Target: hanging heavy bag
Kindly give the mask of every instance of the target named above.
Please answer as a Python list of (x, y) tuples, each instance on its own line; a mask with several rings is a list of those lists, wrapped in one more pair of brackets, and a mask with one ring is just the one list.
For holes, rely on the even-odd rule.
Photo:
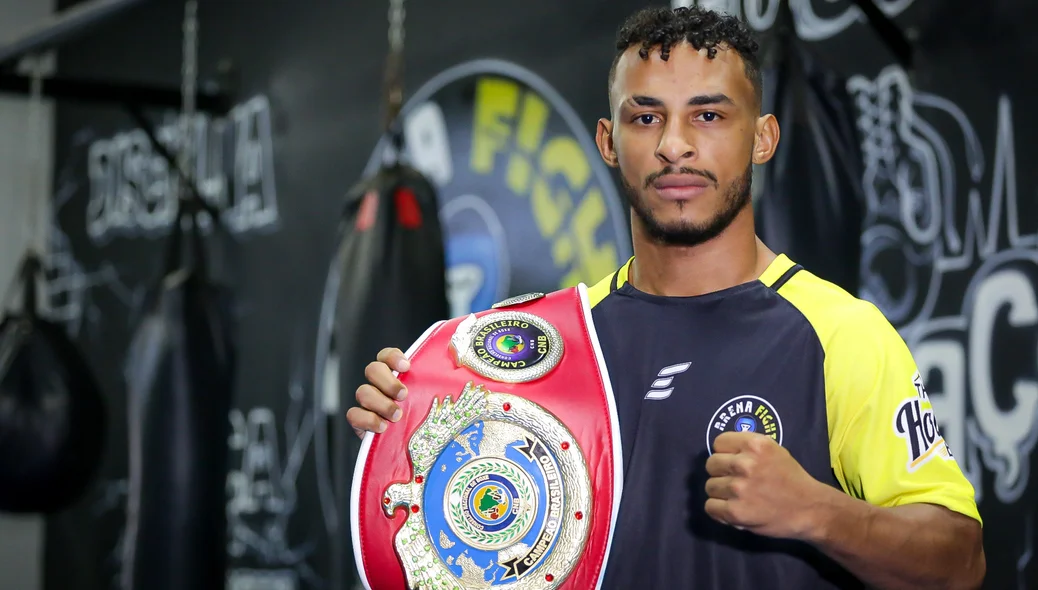
[(23, 285), (22, 311), (7, 313), (0, 324), (0, 511), (15, 513), (53, 513), (61, 511), (80, 499), (93, 481), (101, 462), (107, 435), (106, 407), (99, 387), (89, 367), (62, 327), (41, 317), (37, 307), (37, 281), (41, 279), (41, 264), (31, 252), (25, 258), (20, 275)]
[[(434, 323), (449, 317), (444, 242), (438, 211), (437, 193), (433, 184), (417, 170), (400, 161), (386, 166), (353, 187), (348, 193), (338, 256), (341, 266), (341, 279), (336, 310), (336, 344), (343, 408), (353, 407), (355, 388), (364, 381), (364, 369), (384, 346), (406, 347)], [(344, 409), (336, 416), (334, 429), (335, 461), (334, 479), (344, 546), (336, 548), (336, 588), (352, 588), (356, 580), (349, 537), (349, 498), (352, 473), (360, 442), (346, 422)]]
[(840, 286), (854, 294), (858, 294), (864, 196), (862, 182), (860, 142), (855, 124), (856, 114), (843, 78), (813, 57), (789, 34), (779, 41), (781, 59), (777, 66), (765, 72), (765, 88), (770, 90), (765, 97), (762, 112), (775, 114), (781, 127), (781, 139), (773, 159), (763, 168), (761, 194), (755, 208), (758, 233), (771, 250), (785, 253), (815, 274)]
[[(226, 476), (228, 465), (229, 412), (231, 407), (236, 358), (229, 291), (209, 280), (202, 240), (193, 218), (197, 208), (189, 201), (183, 201), (169, 241), (164, 273), (149, 295), (146, 315), (133, 338), (126, 365), (130, 443), (130, 468), (123, 578), (123, 590), (210, 590), (224, 587), (226, 555)], [(184, 221), (190, 221), (191, 256), (184, 255)]]

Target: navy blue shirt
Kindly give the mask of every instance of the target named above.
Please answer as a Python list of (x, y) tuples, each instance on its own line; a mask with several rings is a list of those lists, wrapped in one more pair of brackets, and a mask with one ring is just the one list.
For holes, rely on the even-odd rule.
[[(834, 395), (827, 379), (824, 318), (850, 317), (845, 323), (861, 325), (852, 318), (871, 308), (868, 320), (885, 322), (877, 309), (801, 269), (783, 256), (759, 280), (702, 296), (681, 298), (661, 297), (640, 292), (625, 281), (627, 265), (589, 290), (593, 317), (616, 402), (623, 455), (623, 493), (603, 585), (603, 589), (782, 589), (857, 588), (863, 585), (839, 565), (805, 542), (767, 538), (716, 522), (705, 513), (705, 464), (714, 438), (723, 431), (748, 430), (771, 435), (816, 479), (868, 500), (860, 478), (847, 484), (833, 471), (841, 452), (834, 452), (830, 432), (837, 418), (853, 425), (849, 416), (831, 416), (826, 401)], [(954, 467), (946, 478), (963, 490), (956, 501), (942, 502), (965, 513), (975, 512), (971, 489), (948, 454), (944, 461)], [(897, 453), (907, 456), (907, 446), (892, 433), (893, 413), (880, 416)], [(891, 468), (884, 466), (865, 474), (878, 473)], [(904, 375), (904, 385), (910, 386), (911, 374)], [(783, 296), (787, 289), (798, 292), (792, 297)], [(847, 454), (849, 464), (858, 460)]]

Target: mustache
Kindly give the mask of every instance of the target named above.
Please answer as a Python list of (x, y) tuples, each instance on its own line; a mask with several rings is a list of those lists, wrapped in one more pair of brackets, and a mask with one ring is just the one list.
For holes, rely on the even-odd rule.
[(676, 174), (686, 174), (700, 176), (710, 180), (716, 186), (718, 181), (716, 176), (709, 171), (696, 169), (687, 167), (676, 168), (668, 166), (661, 170), (653, 173), (646, 177), (643, 188), (648, 188), (652, 186), (655, 181), (664, 176)]

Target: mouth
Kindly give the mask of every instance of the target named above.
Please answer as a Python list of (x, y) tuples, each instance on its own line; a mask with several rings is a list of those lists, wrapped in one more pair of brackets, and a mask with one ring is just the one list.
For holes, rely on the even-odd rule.
[(692, 199), (702, 194), (713, 185), (708, 180), (700, 176), (688, 175), (670, 175), (659, 178), (651, 185), (661, 197), (666, 200), (676, 201)]

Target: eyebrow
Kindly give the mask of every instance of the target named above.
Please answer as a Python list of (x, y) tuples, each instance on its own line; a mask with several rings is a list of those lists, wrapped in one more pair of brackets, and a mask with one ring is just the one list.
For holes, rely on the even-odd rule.
[[(722, 93), (694, 96), (688, 100), (687, 106), (699, 106), (721, 104), (735, 106), (734, 101), (729, 97)], [(657, 98), (641, 95), (635, 95), (628, 100), (638, 106), (651, 107), (659, 107), (664, 106), (663, 101)]]

